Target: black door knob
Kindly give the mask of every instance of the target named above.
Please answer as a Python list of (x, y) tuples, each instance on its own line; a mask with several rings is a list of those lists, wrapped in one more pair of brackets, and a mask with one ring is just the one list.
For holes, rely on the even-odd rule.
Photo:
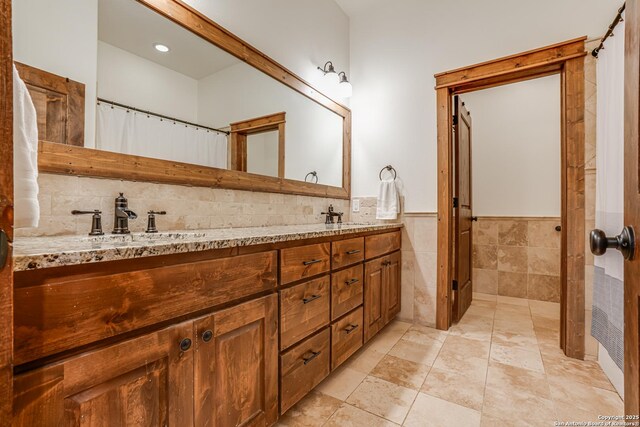
[(207, 330), (203, 332), (202, 337), (202, 338), (204, 342), (210, 342), (213, 336), (213, 332), (211, 330)]
[(476, 222), (478, 221), (478, 217), (476, 216), (471, 216), (471, 221), (476, 221)]
[(603, 230), (596, 229), (591, 231), (590, 236), (590, 248), (592, 253), (597, 256), (600, 256), (606, 253), (607, 249), (615, 249), (620, 251), (625, 259), (629, 260), (633, 259), (635, 250), (635, 234), (633, 228), (627, 225), (618, 236), (612, 237), (607, 237)]

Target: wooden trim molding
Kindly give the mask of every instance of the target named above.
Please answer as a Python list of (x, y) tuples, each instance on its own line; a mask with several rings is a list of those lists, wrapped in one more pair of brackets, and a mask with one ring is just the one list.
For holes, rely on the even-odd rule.
[(85, 114), (85, 85), (61, 76), (24, 64), (16, 62), (15, 64), (21, 78), (25, 83), (30, 93), (35, 106), (38, 117), (38, 131), (40, 139), (65, 144), (84, 146)]
[(343, 119), (343, 170), (341, 187), (309, 183), (277, 177), (270, 177), (231, 170), (219, 169), (150, 158), (120, 154), (97, 150), (88, 151), (79, 147), (54, 147), (43, 141), (40, 146), (39, 167), (42, 172), (175, 184), (271, 192), (346, 199), (350, 199), (351, 169), (351, 110), (321, 93), (297, 75), (180, 0), (135, 0), (147, 7), (213, 44), (338, 115)]
[(584, 154), (585, 137), (584, 124), (584, 76), (585, 36), (564, 42), (470, 66), (436, 74), (438, 169), (438, 231), (436, 328), (447, 330), (451, 324), (451, 287), (453, 256), (452, 250), (453, 244), (453, 172), (452, 103), (451, 99), (453, 95), (556, 74), (561, 75), (561, 119), (562, 123), (561, 144), (562, 229), (561, 266), (561, 347), (567, 356), (584, 359), (585, 303), (585, 241)]
[[(12, 24), (12, 0), (0, 0), (0, 160), (0, 228), (6, 232), (11, 243), (13, 240), (13, 107), (13, 91)], [(0, 267), (0, 417), (2, 425), (12, 425), (13, 367), (13, 290), (12, 247), (10, 243), (8, 256), (6, 264)]]
[(95, 156), (96, 150), (73, 146), (40, 141), (39, 148), (39, 171), (48, 173), (116, 179), (206, 187), (281, 193), (342, 199), (349, 199), (348, 191), (344, 188), (304, 182), (237, 171), (162, 160), (104, 151), (100, 156)]
[(247, 144), (248, 136), (271, 131), (278, 131), (278, 177), (284, 178), (285, 174), (285, 138), (286, 112), (277, 113), (237, 122), (230, 124), (229, 148), (230, 154), (230, 169), (247, 172), (248, 151)]

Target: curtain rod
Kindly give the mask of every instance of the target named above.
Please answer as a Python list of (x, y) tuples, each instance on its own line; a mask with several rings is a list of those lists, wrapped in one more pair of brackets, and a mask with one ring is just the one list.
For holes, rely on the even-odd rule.
[(618, 12), (615, 18), (602, 39), (598, 47), (592, 51), (592, 55), (597, 58), (599, 53), (604, 47), (604, 43), (608, 37), (613, 36), (613, 31), (619, 22), (623, 21), (622, 14), (625, 9), (626, 3), (623, 3)]
[(194, 123), (167, 116), (149, 111), (144, 110), (134, 107), (126, 105), (113, 101), (108, 100), (101, 98), (97, 98), (98, 105), (101, 102), (129, 110), (131, 110), (171, 121), (199, 128), (229, 135), (230, 132), (210, 127), (204, 126)]

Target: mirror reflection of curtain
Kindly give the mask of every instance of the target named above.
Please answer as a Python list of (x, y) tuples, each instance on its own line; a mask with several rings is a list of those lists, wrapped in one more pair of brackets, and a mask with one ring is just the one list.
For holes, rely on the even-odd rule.
[(144, 113), (130, 111), (104, 103), (100, 103), (97, 107), (97, 125), (96, 148), (100, 150), (136, 155), (147, 157), (219, 168), (227, 168), (227, 135), (220, 133), (178, 123), (152, 116), (148, 116)]

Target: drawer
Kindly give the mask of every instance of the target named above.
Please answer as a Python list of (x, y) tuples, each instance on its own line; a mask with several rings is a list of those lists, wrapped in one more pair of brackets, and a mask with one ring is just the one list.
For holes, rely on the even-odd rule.
[(363, 303), (363, 265), (361, 264), (332, 274), (331, 283), (331, 299), (332, 303), (331, 310), (331, 319), (334, 320), (355, 308)]
[(336, 322), (332, 326), (331, 341), (332, 351), (331, 366), (332, 370), (338, 367), (359, 349), (363, 344), (363, 308), (361, 307)]
[(337, 269), (360, 262), (364, 259), (364, 237), (338, 241), (332, 243), (332, 269)]
[(280, 298), (281, 316), (280, 314), (281, 349), (286, 349), (329, 323), (330, 305), (330, 277), (327, 275), (280, 291)]
[(281, 415), (288, 410), (326, 377), (330, 371), (330, 329), (327, 328), (318, 334), (304, 341), (281, 356), (280, 361), (281, 383)]
[(400, 248), (401, 240), (401, 231), (395, 231), (393, 232), (369, 236), (365, 237), (365, 255), (366, 259), (372, 258), (401, 249)]
[[(55, 277), (39, 276), (29, 284), (15, 289), (15, 364), (17, 365), (155, 324), (269, 291), (275, 292), (277, 285), (277, 251), (270, 251), (261, 253), (163, 266), (160, 260), (156, 266), (133, 271), (114, 273), (98, 271), (93, 273), (90, 265), (82, 275)], [(103, 268), (96, 264), (96, 269)]]
[(330, 267), (330, 244), (328, 243), (317, 244), (297, 247), (284, 249), (281, 251), (280, 270), (282, 284), (286, 284), (320, 274), (329, 271)]

